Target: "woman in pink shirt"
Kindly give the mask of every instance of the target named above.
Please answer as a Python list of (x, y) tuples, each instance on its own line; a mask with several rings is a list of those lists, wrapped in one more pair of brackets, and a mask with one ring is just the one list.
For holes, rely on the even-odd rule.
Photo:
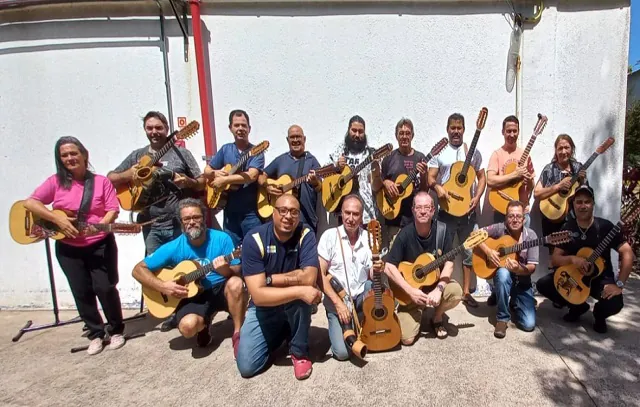
[[(110, 342), (109, 349), (117, 349), (123, 346), (125, 342), (123, 335), (124, 327), (121, 303), (118, 290), (117, 247), (113, 234), (99, 232), (90, 226), (83, 228), (77, 228), (78, 222), (109, 224), (115, 221), (120, 211), (114, 187), (106, 177), (94, 174), (89, 170), (88, 151), (80, 141), (73, 137), (62, 137), (56, 143), (54, 152), (57, 172), (45, 180), (24, 203), (26, 209), (58, 226), (59, 230), (65, 234), (66, 238), (55, 242), (55, 250), (57, 259), (68, 280), (80, 316), (88, 328), (91, 342), (87, 351), (92, 356), (103, 350), (105, 333), (104, 324), (98, 309), (96, 297), (99, 299), (110, 327)], [(62, 210), (79, 219), (75, 222), (66, 217), (54, 213), (44, 205), (52, 204), (52, 208)], [(78, 214), (85, 191), (85, 185), (94, 186), (86, 191), (91, 197), (83, 212)]]

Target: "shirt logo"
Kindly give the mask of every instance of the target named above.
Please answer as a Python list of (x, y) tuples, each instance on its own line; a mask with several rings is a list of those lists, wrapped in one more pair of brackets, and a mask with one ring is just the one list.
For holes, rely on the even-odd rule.
[(276, 253), (276, 246), (274, 245), (269, 245), (268, 247), (267, 245), (266, 251), (267, 253), (274, 254)]

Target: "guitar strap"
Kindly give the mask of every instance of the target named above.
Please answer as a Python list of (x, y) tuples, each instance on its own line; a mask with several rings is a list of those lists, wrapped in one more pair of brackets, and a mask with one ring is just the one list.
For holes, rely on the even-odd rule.
[(344, 266), (345, 276), (347, 283), (347, 287), (346, 287), (350, 301), (349, 302), (351, 306), (351, 312), (355, 319), (354, 321), (353, 321), (358, 333), (360, 333), (361, 329), (359, 321), (357, 317), (357, 312), (350, 289), (350, 284), (348, 275), (346, 259), (345, 258), (343, 246), (342, 241), (342, 237), (339, 228), (336, 228), (338, 237), (338, 243), (340, 247)]
[(80, 205), (76, 216), (77, 220), (75, 221), (78, 223), (83, 223), (86, 221), (86, 217), (90, 209), (93, 196), (94, 192), (94, 173), (87, 171), (85, 178), (85, 180), (83, 192)]
[(444, 245), (446, 236), (446, 229), (447, 225), (443, 222), (436, 220), (436, 253), (437, 255), (440, 250), (440, 254), (443, 254)]
[[(300, 178), (304, 169), (304, 165), (306, 160), (307, 151), (303, 155), (302, 159), (299, 160), (298, 169), (297, 174), (295, 178), (296, 179)], [(301, 185), (299, 185), (296, 189), (296, 193), (299, 198), (300, 195), (300, 191)]]

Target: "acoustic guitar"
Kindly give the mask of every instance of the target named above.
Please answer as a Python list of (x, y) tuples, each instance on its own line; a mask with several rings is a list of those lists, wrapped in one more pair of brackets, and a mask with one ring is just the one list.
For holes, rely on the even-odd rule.
[[(213, 261), (205, 266), (201, 266), (196, 260), (186, 260), (181, 262), (172, 269), (164, 268), (157, 273), (156, 277), (163, 281), (174, 281), (178, 284), (185, 286), (188, 291), (187, 298), (192, 298), (200, 292), (201, 288), (198, 282), (208, 274), (214, 271)], [(155, 317), (161, 319), (166, 318), (173, 314), (179, 304), (184, 299), (166, 295), (149, 287), (143, 286), (142, 292), (150, 314)], [(235, 259), (240, 258), (241, 252), (241, 247), (237, 247), (233, 252), (223, 257), (229, 263)]]
[[(485, 243), (492, 250), (498, 251), (500, 259), (500, 266), (505, 268), (506, 259), (510, 258), (517, 261), (517, 254), (522, 250), (546, 244), (554, 245), (558, 245), (569, 242), (571, 238), (569, 231), (560, 231), (541, 238), (525, 241), (518, 243), (511, 235), (506, 235), (496, 239), (489, 238)], [(475, 248), (473, 254), (472, 260), (473, 270), (477, 276), (486, 279), (490, 279), (494, 277), (497, 268), (487, 256), (484, 251), (479, 248)]]
[[(440, 270), (446, 261), (453, 261), (457, 255), (461, 253), (466, 249), (471, 249), (485, 241), (488, 237), (488, 233), (485, 229), (480, 229), (472, 232), (463, 244), (436, 259), (431, 253), (424, 253), (417, 258), (413, 263), (409, 262), (400, 262), (398, 268), (404, 279), (408, 282), (411, 287), (418, 289), (435, 285), (440, 279)], [(389, 280), (392, 290), (397, 301), (402, 305), (408, 305), (413, 302), (408, 294), (391, 280)]]
[[(213, 186), (213, 181), (209, 181), (206, 186), (206, 196), (207, 204), (209, 208), (223, 209), (227, 203), (228, 193), (231, 190), (235, 191), (243, 186), (239, 184), (233, 185), (228, 184), (221, 188), (217, 188)], [(251, 158), (263, 153), (268, 149), (270, 144), (269, 141), (263, 141), (256, 145), (249, 150), (242, 154), (236, 165), (226, 164), (221, 170), (226, 171), (228, 175), (233, 175)]]
[[(66, 238), (55, 223), (41, 218), (24, 207), (24, 199), (14, 203), (10, 210), (9, 221), (10, 233), (13, 240), (20, 244), (29, 244), (38, 242), (46, 238), (50, 238), (56, 240), (61, 240)], [(123, 234), (136, 234), (141, 232), (142, 228), (141, 224), (129, 223), (114, 223), (108, 224), (96, 223), (78, 222), (73, 220), (73, 213), (57, 209), (52, 210), (53, 214), (59, 217), (70, 218), (73, 224), (80, 233), (80, 235), (86, 235), (91, 228), (101, 232)]]
[[(391, 198), (387, 193), (384, 186), (376, 193), (376, 203), (382, 214), (385, 218), (391, 220), (398, 217), (401, 209), (402, 202), (407, 198), (412, 196), (414, 188), (414, 183), (417, 182), (419, 177), (417, 168), (415, 168), (407, 174), (401, 174), (396, 178), (395, 183), (398, 190), (399, 194), (396, 198)], [(432, 158), (440, 153), (448, 144), (448, 140), (445, 136), (431, 149), (430, 153), (420, 162), (428, 163)]]
[[(494, 210), (502, 214), (506, 214), (507, 206), (509, 202), (519, 200), (519, 191), (524, 182), (522, 179), (518, 181), (515, 181), (499, 189), (491, 189), (489, 193), (489, 201)], [(529, 158), (530, 152), (537, 138), (543, 131), (548, 121), (546, 116), (538, 114), (538, 120), (534, 128), (533, 134), (530, 139), (519, 161), (510, 163), (505, 167), (504, 174), (505, 175), (515, 172), (518, 166), (522, 167), (526, 166)]]
[(587, 272), (583, 273), (576, 265), (572, 264), (558, 267), (554, 273), (554, 283), (557, 291), (565, 300), (572, 304), (577, 305), (585, 303), (590, 295), (591, 284), (593, 280), (600, 276), (604, 270), (605, 266), (605, 260), (601, 257), (605, 250), (610, 250), (609, 245), (614, 238), (623, 229), (624, 225), (635, 221), (640, 213), (640, 201), (635, 201), (627, 214), (618, 222), (598, 245), (595, 250), (588, 247), (581, 248), (575, 255), (585, 259), (589, 264), (589, 268)]
[(488, 114), (488, 109), (484, 106), (480, 112), (476, 122), (476, 130), (470, 147), (468, 151), (464, 162), (458, 161), (452, 164), (450, 171), (450, 178), (443, 185), (449, 196), (450, 200), (444, 199), (439, 199), (440, 208), (446, 212), (453, 216), (460, 217), (468, 213), (471, 199), (471, 190), (476, 177), (476, 171), (471, 165), (471, 161), (475, 152), (481, 132), (485, 125)]
[(167, 141), (163, 147), (152, 155), (147, 154), (141, 157), (137, 163), (138, 167), (133, 178), (130, 182), (116, 186), (117, 198), (121, 207), (126, 210), (135, 211), (142, 211), (149, 203), (149, 191), (155, 180), (154, 174), (160, 159), (175, 145), (177, 140), (185, 140), (195, 135), (201, 125), (196, 121), (192, 121), (181, 129), (172, 133), (167, 137)]
[[(285, 174), (276, 179), (267, 178), (266, 185), (258, 187), (257, 206), (259, 216), (265, 219), (272, 216), (275, 202), (278, 197), (268, 193), (267, 188), (269, 185), (274, 186), (281, 190), (283, 194), (293, 194), (294, 190), (303, 183), (307, 181), (308, 175), (302, 176), (294, 180), (291, 176)], [(322, 178), (328, 175), (336, 173), (338, 169), (332, 164), (329, 164), (314, 171), (317, 177)]]
[[(381, 277), (381, 273), (375, 272), (373, 276), (373, 289), (365, 295), (363, 302), (363, 311), (364, 317), (360, 336), (360, 340), (367, 345), (367, 349), (374, 351), (382, 351), (394, 348), (400, 343), (401, 337), (401, 330), (398, 318), (395, 312), (395, 305), (392, 293), (389, 289), (383, 288)], [(369, 245), (372, 252), (373, 260), (376, 261), (380, 259), (380, 252), (382, 244), (382, 233), (380, 223), (376, 220), (372, 220), (367, 227), (369, 235)]]
[(322, 201), (323, 205), (328, 212), (334, 212), (337, 208), (339, 203), (343, 197), (351, 193), (353, 186), (353, 179), (367, 166), (371, 164), (373, 160), (380, 160), (392, 152), (393, 148), (392, 144), (388, 143), (375, 151), (352, 170), (348, 165), (345, 165), (341, 173), (328, 176), (323, 179), (322, 184)]
[(566, 191), (560, 191), (546, 199), (540, 201), (540, 211), (546, 218), (554, 222), (563, 222), (569, 210), (569, 200), (574, 196), (575, 192), (579, 185), (578, 178), (580, 172), (584, 170), (586, 171), (599, 155), (602, 154), (614, 144), (614, 138), (609, 137), (602, 143), (590, 157), (580, 168), (577, 173), (572, 176), (570, 189)]

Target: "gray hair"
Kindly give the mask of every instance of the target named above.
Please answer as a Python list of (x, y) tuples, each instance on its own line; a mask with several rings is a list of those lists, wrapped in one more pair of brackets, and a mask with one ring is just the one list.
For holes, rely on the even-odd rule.
[(179, 220), (181, 217), (181, 210), (185, 208), (195, 207), (199, 208), (203, 216), (206, 214), (206, 208), (202, 201), (194, 198), (186, 198), (179, 201), (177, 206), (176, 215)]
[(362, 199), (359, 195), (352, 193), (353, 194), (349, 194), (343, 198), (342, 202), (343, 206), (344, 204), (347, 200), (353, 199), (355, 199), (360, 203), (361, 209), (362, 210), (364, 210), (364, 204)]

